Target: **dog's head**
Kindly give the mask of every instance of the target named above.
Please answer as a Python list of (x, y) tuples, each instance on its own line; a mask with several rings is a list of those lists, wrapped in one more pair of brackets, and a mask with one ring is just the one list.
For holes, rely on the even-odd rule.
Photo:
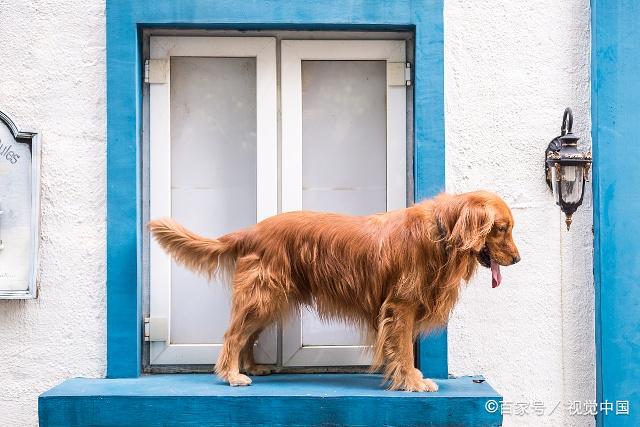
[(504, 201), (498, 195), (488, 192), (480, 191), (453, 196), (451, 205), (455, 208), (445, 210), (450, 218), (444, 218), (444, 222), (449, 224), (448, 244), (462, 251), (469, 251), (475, 255), (479, 263), (492, 270), (492, 287), (497, 287), (501, 281), (500, 266), (507, 266), (517, 263), (520, 259), (519, 252), (513, 240), (512, 233), (514, 221), (511, 211)]

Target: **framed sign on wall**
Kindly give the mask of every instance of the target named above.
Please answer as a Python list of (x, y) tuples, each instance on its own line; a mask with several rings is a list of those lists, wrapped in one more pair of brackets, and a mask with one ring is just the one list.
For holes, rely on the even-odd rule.
[(37, 294), (37, 285), (39, 233), (40, 162), (40, 142), (38, 133), (21, 131), (9, 117), (0, 110), (0, 299), (22, 299), (35, 298)]

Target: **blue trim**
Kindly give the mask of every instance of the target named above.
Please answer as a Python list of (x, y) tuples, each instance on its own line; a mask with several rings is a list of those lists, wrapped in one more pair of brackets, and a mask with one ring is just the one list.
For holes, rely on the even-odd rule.
[[(141, 364), (141, 316), (140, 312), (141, 284), (139, 267), (141, 234), (139, 185), (141, 80), (139, 27), (148, 26), (223, 28), (341, 29), (416, 29), (415, 54), (415, 199), (419, 200), (435, 194), (444, 188), (443, 0), (409, 0), (387, 1), (351, 0), (283, 0), (276, 2), (225, 0), (213, 2), (209, 0), (157, 0), (152, 2), (131, 0), (107, 0), (107, 214), (107, 377), (138, 377)], [(446, 333), (435, 339), (421, 339), (418, 364), (427, 376), (447, 377), (447, 356)]]
[[(415, 9), (416, 34), (415, 42), (414, 131), (414, 197), (416, 202), (435, 195), (445, 189), (445, 144), (444, 121), (444, 48), (443, 5), (441, 1), (425, 2)], [(448, 351), (446, 329), (430, 335), (421, 337), (418, 343), (417, 365), (427, 377), (448, 378)]]
[[(598, 134), (597, 130), (598, 122), (598, 114), (597, 109), (598, 99), (596, 91), (596, 87), (598, 60), (596, 53), (598, 43), (597, 36), (599, 32), (596, 16), (597, 5), (595, 1), (591, 1), (592, 27), (591, 66), (591, 76), (592, 80), (591, 89), (592, 151), (594, 159), (592, 167), (593, 218), (594, 236), (594, 245), (593, 260), (594, 266), (595, 330), (596, 382), (596, 401), (602, 402), (601, 355), (600, 300), (600, 288), (601, 284), (600, 277), (600, 229), (600, 192), (599, 188), (600, 180), (599, 165)], [(603, 427), (602, 415), (596, 415), (596, 426)]]
[(140, 218), (141, 214), (139, 191), (139, 147), (141, 98), (140, 58), (138, 47), (137, 27), (130, 20), (131, 15), (126, 6), (127, 2), (111, 2), (107, 3), (107, 19), (109, 29), (107, 33), (107, 328), (107, 377), (137, 377), (141, 372), (141, 284), (139, 266)]
[(417, 347), (417, 367), (422, 370), (423, 374), (428, 377), (437, 378), (448, 378), (448, 346), (447, 341), (448, 337), (446, 328), (443, 329), (435, 331), (419, 339)]
[(640, 229), (640, 199), (638, 195), (640, 176), (637, 166), (640, 162), (640, 119), (640, 81), (637, 76), (640, 65), (640, 3), (634, 0), (609, 1), (595, 0), (592, 4), (592, 130), (594, 157), (594, 224), (595, 228), (594, 265), (596, 292), (596, 344), (597, 400), (604, 401), (629, 400), (630, 416), (598, 414), (597, 421), (598, 426), (640, 426), (640, 387), (636, 384), (640, 374), (640, 287), (637, 280), (640, 275), (640, 245), (636, 231)]
[(255, 386), (234, 388), (222, 383), (211, 375), (163, 375), (145, 376), (135, 379), (71, 379), (41, 395), (38, 402), (40, 427), (97, 425), (108, 426), (158, 426), (181, 425), (199, 426), (258, 425), (375, 425), (484, 426), (498, 426), (502, 424), (501, 412), (490, 413), (484, 409), (489, 399), (499, 403), (502, 399), (487, 382), (475, 383), (468, 377), (438, 381), (440, 391), (433, 393), (403, 393), (383, 390), (380, 376), (345, 374), (315, 374), (311, 375), (280, 375), (254, 378)]

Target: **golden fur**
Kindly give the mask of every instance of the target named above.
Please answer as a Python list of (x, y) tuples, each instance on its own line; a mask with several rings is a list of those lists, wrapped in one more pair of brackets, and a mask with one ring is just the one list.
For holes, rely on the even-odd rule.
[(210, 277), (221, 271), (232, 276), (232, 316), (216, 368), (217, 374), (232, 385), (249, 385), (251, 380), (239, 372), (264, 373), (264, 368), (255, 366), (252, 355), (253, 344), (259, 333), (271, 323), (284, 319), (304, 305), (314, 306), (322, 318), (339, 318), (360, 326), (368, 333), (374, 346), (374, 367), (383, 367), (391, 388), (415, 391), (436, 391), (438, 386), (414, 368), (413, 343), (418, 334), (445, 325), (458, 296), (461, 283), (469, 280), (476, 270), (481, 250), (488, 251), (492, 260), (501, 265), (509, 265), (520, 259), (511, 235), (513, 218), (508, 207), (497, 195), (487, 192), (476, 192), (459, 195), (443, 194), (405, 209), (369, 216), (352, 216), (304, 211), (285, 213), (269, 218), (250, 228), (233, 232), (215, 239), (205, 238), (191, 232), (169, 218), (151, 221), (149, 227), (157, 241), (179, 264)]

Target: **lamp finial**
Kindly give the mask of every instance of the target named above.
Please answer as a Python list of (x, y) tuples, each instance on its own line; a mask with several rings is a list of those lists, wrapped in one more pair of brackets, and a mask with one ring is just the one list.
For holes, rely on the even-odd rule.
[(568, 232), (572, 223), (572, 214), (567, 214), (565, 219), (566, 227), (567, 225), (567, 230)]

